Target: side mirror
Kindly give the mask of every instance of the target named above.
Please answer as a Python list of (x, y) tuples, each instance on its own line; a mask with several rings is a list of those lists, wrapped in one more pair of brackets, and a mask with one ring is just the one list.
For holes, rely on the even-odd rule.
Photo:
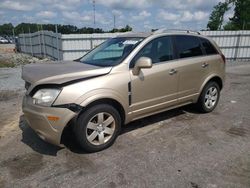
[(132, 71), (134, 75), (139, 75), (141, 69), (144, 68), (151, 68), (152, 66), (152, 60), (150, 58), (146, 57), (140, 57), (136, 62), (134, 67)]

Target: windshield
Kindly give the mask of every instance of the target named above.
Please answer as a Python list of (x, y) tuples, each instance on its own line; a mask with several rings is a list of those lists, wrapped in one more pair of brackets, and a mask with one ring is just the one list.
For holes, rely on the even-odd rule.
[(121, 37), (119, 38), (113, 38), (108, 40), (97, 47), (88, 53), (83, 57), (80, 60), (81, 63), (90, 64), (92, 65), (105, 67), (108, 66), (114, 66), (119, 64), (124, 58), (128, 56), (131, 51), (144, 39), (142, 38)]

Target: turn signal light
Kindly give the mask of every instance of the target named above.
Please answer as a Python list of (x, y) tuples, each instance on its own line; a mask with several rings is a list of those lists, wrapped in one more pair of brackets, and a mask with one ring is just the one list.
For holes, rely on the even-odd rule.
[(47, 119), (50, 121), (58, 121), (59, 119), (59, 117), (55, 116), (47, 116)]

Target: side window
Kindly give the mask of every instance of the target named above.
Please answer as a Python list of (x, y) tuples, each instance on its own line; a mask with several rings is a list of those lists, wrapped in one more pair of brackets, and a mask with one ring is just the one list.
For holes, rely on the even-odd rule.
[(171, 37), (163, 37), (157, 40), (157, 47), (156, 45), (157, 51), (156, 49), (157, 53), (157, 57), (156, 58), (157, 62), (161, 62), (168, 61), (173, 59), (173, 53), (172, 42)]
[(163, 37), (155, 39), (151, 41), (143, 47), (133, 59), (130, 64), (130, 68), (134, 67), (135, 62), (141, 57), (147, 57), (152, 59), (152, 61), (154, 64), (166, 61), (172, 60), (174, 57), (172, 41), (172, 38), (169, 36), (165, 36), (167, 37)]
[(179, 58), (184, 58), (196, 56), (200, 56), (203, 55), (201, 46), (199, 38), (195, 37), (195, 36), (177, 35), (176, 37), (175, 35), (176, 43), (176, 44), (178, 51)]
[(202, 45), (207, 55), (208, 55), (218, 54), (218, 52), (215, 48), (210, 42), (209, 40), (208, 42), (208, 40), (204, 38), (200, 38)]

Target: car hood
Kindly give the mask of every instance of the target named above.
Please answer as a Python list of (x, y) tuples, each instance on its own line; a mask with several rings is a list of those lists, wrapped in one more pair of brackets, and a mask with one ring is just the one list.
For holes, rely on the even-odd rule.
[(94, 77), (107, 74), (111, 71), (112, 67), (101, 67), (85, 64), (79, 62), (71, 61), (59, 61), (57, 62), (46, 63), (40, 64), (33, 64), (25, 65), (22, 70), (22, 79), (32, 84), (39, 82), (39, 84), (61, 84), (72, 81), (80, 79), (86, 79), (84, 78)]

